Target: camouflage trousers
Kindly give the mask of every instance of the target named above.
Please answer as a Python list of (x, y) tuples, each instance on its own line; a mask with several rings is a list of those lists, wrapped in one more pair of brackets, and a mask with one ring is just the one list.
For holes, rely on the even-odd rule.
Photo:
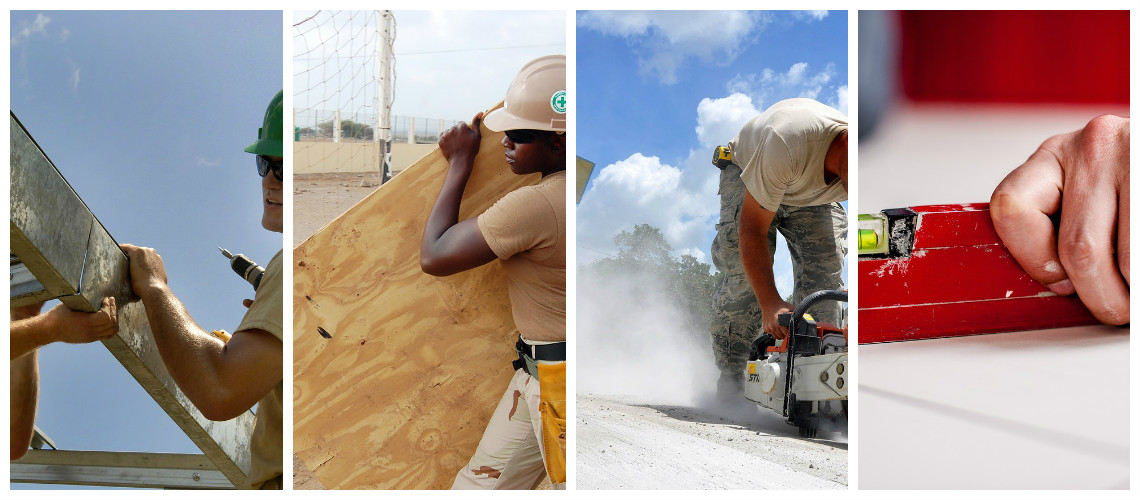
[[(768, 235), (769, 251), (774, 260), (778, 231), (787, 241), (792, 264), (794, 287), (791, 303), (796, 305), (813, 292), (843, 288), (842, 271), (847, 252), (847, 213), (839, 203), (826, 205), (802, 207), (781, 206), (777, 212)], [(713, 294), (714, 313), (710, 328), (716, 364), (723, 375), (742, 379), (751, 342), (763, 333), (761, 310), (752, 288), (743, 274), (725, 274)], [(836, 302), (823, 302), (808, 310), (815, 320), (840, 325), (843, 305)]]

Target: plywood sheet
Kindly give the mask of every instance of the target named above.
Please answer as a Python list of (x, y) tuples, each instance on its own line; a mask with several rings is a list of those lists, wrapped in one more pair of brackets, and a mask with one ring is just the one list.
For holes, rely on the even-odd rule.
[[(424, 225), (444, 180), (448, 164), (436, 149), (294, 249), (294, 452), (327, 488), (447, 488), (474, 451), (486, 424), (512, 373), (514, 330), (504, 276), (498, 262), (443, 279), (424, 274), (419, 268), (419, 247)], [(476, 216), (512, 189), (539, 182), (539, 175), (514, 176), (503, 159), (502, 134), (483, 129), (481, 148), (461, 206), (460, 219)]]

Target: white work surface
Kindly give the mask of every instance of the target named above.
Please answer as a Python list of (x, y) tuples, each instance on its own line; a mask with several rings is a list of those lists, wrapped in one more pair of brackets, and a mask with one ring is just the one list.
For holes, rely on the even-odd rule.
[[(1129, 328), (1093, 326), (858, 346), (857, 441), (858, 489), (1078, 489), (1129, 488)], [(875, 137), (859, 142), (857, 212), (870, 214), (885, 208), (947, 203), (987, 202), (994, 187), (1050, 136), (1078, 129), (1098, 114), (1111, 113), (1128, 117), (1128, 108), (1089, 108), (991, 107), (942, 105), (899, 107), (886, 117)]]

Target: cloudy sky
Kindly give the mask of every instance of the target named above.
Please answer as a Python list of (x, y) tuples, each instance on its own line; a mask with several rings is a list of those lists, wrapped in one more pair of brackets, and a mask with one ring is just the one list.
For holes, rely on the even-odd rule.
[[(393, 50), (395, 57), (395, 93), (392, 114), (466, 121), (477, 112), (487, 109), (503, 98), (512, 79), (526, 62), (544, 55), (566, 54), (566, 13), (562, 11), (395, 11), (396, 35)], [(376, 15), (372, 11), (294, 11), (293, 32), (295, 108), (312, 107), (352, 109), (367, 108), (370, 115), (375, 95), (371, 82), (375, 71), (373, 52), (376, 40)]]
[[(711, 263), (709, 251), (719, 213), (718, 170), (710, 164), (713, 148), (732, 139), (743, 124), (778, 100), (795, 97), (811, 97), (847, 113), (847, 12), (619, 12), (578, 12), (577, 17), (577, 154), (597, 165), (577, 212), (577, 264), (581, 265), (616, 253), (612, 237), (642, 222), (660, 228), (674, 249)], [(784, 295), (791, 291), (790, 261), (776, 267), (778, 286)]]
[[(233, 330), (246, 312), (241, 299), (254, 297), (252, 288), (229, 269), (217, 246), (247, 255), (264, 266), (283, 245), (282, 235), (261, 229), (262, 197), (254, 156), (242, 150), (256, 139), (267, 104), (283, 83), (282, 12), (30, 12), (10, 12), (10, 108), (117, 242), (155, 247), (165, 260), (170, 285), (203, 328)], [(100, 343), (81, 345), (51, 345), (41, 349), (41, 398), (37, 423), (62, 449), (198, 453), (194, 445)]]

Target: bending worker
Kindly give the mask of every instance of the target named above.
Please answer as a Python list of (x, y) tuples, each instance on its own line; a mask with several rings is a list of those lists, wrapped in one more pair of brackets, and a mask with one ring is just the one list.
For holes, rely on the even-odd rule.
[(39, 378), (38, 365), (38, 348), (54, 342), (77, 343), (88, 343), (108, 338), (119, 332), (116, 302), (115, 297), (105, 297), (98, 311), (91, 313), (71, 310), (62, 302), (44, 314), (39, 314), (44, 302), (11, 309), (10, 338), (10, 460), (17, 460), (27, 453), (33, 436), (38, 397)]
[(546, 56), (527, 63), (511, 84), (503, 107), (485, 116), (488, 129), (506, 131), (502, 142), (507, 166), (517, 175), (542, 174), (539, 184), (511, 191), (479, 217), (458, 221), (460, 202), (480, 145), (482, 113), (476, 114), (470, 126), (462, 122), (441, 135), (438, 146), (450, 165), (445, 180), (427, 222), (421, 244), (421, 268), (427, 273), (440, 277), (471, 269), (500, 258), (507, 276), (512, 315), (520, 334), (516, 349), (519, 354), (515, 374), (493, 414), (473, 458), (457, 475), (452, 489), (531, 489), (542, 480), (544, 466), (556, 488), (565, 482), (565, 226), (566, 157), (565, 116), (565, 56)]
[[(741, 210), (739, 229), (740, 253), (744, 269), (761, 309), (763, 330), (780, 340), (786, 336), (786, 328), (777, 325), (777, 315), (795, 308), (781, 297), (775, 285), (773, 266), (777, 231), (785, 237), (791, 255), (794, 277), (793, 303), (798, 303), (815, 291), (843, 289), (841, 273), (846, 254), (847, 216), (840, 202), (847, 199), (847, 117), (838, 111), (811, 99), (797, 98), (777, 102), (747, 123), (729, 145), (734, 163), (742, 167), (741, 177), (747, 189)], [(837, 302), (816, 304), (809, 311), (817, 321), (840, 324), (841, 308)]]
[[(268, 264), (249, 309), (229, 341), (224, 342), (196, 324), (184, 306), (167, 285), (167, 277), (161, 256), (154, 249), (125, 244), (121, 248), (128, 254), (132, 289), (143, 301), (159, 353), (175, 382), (207, 419), (218, 421), (230, 420), (258, 405), (255, 427), (250, 440), (251, 466), (243, 489), (282, 489), (283, 463), (282, 420), (283, 368), (283, 303), (282, 252), (278, 252)], [(263, 202), (262, 227), (280, 234), (283, 230), (283, 92), (278, 92), (267, 109), (258, 139), (244, 150), (256, 155), (258, 174), (262, 177), (260, 195)]]

